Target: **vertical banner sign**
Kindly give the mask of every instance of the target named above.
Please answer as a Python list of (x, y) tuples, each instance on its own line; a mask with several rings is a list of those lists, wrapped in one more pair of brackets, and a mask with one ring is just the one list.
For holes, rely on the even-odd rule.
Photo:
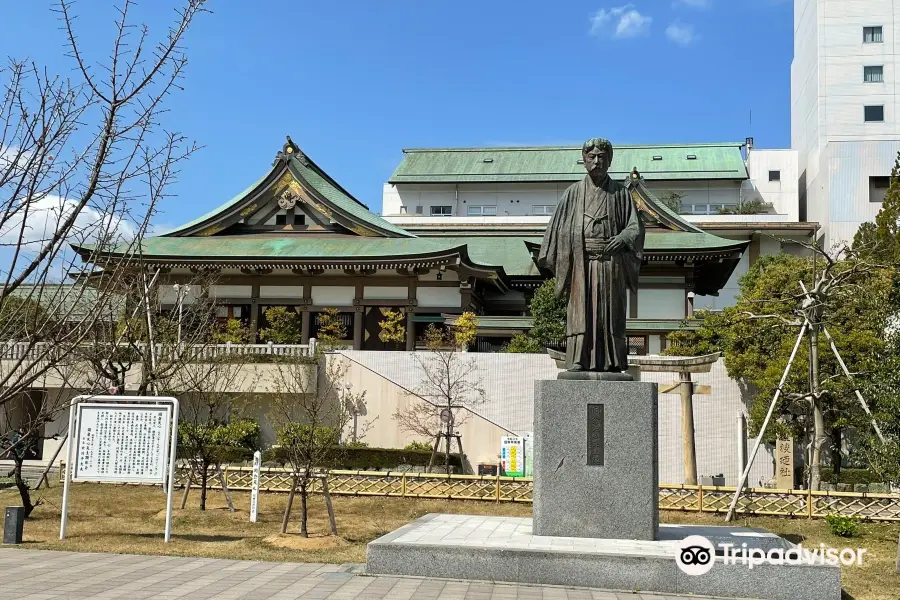
[(503, 436), (501, 439), (501, 463), (505, 476), (520, 477), (524, 476), (525, 461), (524, 450), (524, 442), (523, 438), (512, 436)]
[(527, 478), (533, 476), (533, 432), (529, 432), (524, 435), (524, 451), (525, 455), (524, 468), (524, 474)]
[(253, 458), (252, 482), (250, 506), (250, 522), (254, 523), (257, 522), (258, 512), (258, 502), (260, 478), (261, 459), (261, 455), (260, 451), (255, 451)]
[(778, 439), (776, 443), (776, 487), (779, 489), (793, 489), (794, 485), (794, 448), (792, 439)]

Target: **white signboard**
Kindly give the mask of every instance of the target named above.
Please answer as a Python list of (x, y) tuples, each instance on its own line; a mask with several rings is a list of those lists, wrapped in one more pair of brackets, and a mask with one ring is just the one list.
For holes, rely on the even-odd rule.
[(135, 405), (104, 403), (80, 403), (76, 405), (77, 411), (76, 421), (77, 425), (73, 481), (92, 481), (164, 483), (167, 473), (172, 405)]
[(250, 513), (250, 522), (257, 523), (258, 511), (258, 502), (260, 478), (261, 459), (261, 455), (260, 451), (255, 451), (253, 459), (253, 464), (251, 490)]
[(179, 406), (178, 400), (172, 397), (109, 396), (79, 396), (72, 399), (69, 414), (68, 443), (60, 522), (60, 540), (65, 539), (68, 520), (69, 489), (71, 481), (95, 481), (161, 483), (166, 485), (166, 517), (164, 539), (167, 543), (171, 537), (172, 507), (174, 488)]

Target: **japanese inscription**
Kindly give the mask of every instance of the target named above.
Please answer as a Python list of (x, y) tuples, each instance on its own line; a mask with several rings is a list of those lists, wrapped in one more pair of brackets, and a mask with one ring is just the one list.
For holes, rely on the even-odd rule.
[(163, 483), (166, 473), (171, 417), (171, 406), (104, 404), (79, 404), (78, 409), (78, 422), (74, 480), (107, 481), (133, 481)]
[(775, 455), (776, 461), (776, 487), (780, 489), (793, 489), (794, 485), (794, 445), (792, 439), (778, 439), (776, 445), (776, 451)]
[(604, 462), (604, 404), (587, 404), (587, 466), (603, 466)]

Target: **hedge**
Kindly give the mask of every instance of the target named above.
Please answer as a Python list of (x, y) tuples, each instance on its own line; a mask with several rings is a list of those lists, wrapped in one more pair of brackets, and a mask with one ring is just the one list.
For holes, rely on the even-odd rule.
[[(315, 466), (347, 470), (364, 470), (370, 468), (386, 471), (396, 469), (398, 465), (427, 466), (431, 455), (431, 451), (399, 449), (391, 448), (350, 448), (335, 446), (323, 465)], [(284, 464), (289, 462), (284, 448), (269, 448), (263, 455), (263, 461)], [(460, 456), (454, 452), (450, 454), (450, 465), (461, 468)], [(444, 453), (439, 453), (435, 460), (435, 466), (444, 465)]]
[(882, 483), (882, 478), (870, 470), (862, 468), (849, 468), (843, 467), (838, 475), (834, 475), (833, 471), (823, 469), (821, 476), (822, 481), (833, 484), (839, 483), (852, 484), (861, 484)]

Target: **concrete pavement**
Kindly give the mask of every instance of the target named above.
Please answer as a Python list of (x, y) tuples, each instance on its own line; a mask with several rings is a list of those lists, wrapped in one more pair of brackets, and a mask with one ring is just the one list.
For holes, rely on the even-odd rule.
[(341, 565), (224, 560), (203, 558), (63, 552), (0, 547), (0, 600), (138, 600), (145, 599), (174, 600), (292, 600), (296, 599), (315, 600), (688, 600), (689, 597), (600, 591), (587, 589), (385, 576), (367, 576), (362, 573), (362, 565)]

